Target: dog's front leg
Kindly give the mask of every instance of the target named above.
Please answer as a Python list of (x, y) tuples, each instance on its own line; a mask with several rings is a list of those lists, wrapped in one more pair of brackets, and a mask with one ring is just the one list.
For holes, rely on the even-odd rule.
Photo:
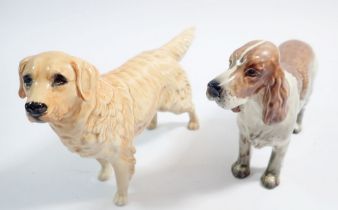
[(126, 204), (128, 200), (128, 189), (130, 180), (134, 172), (135, 162), (134, 156), (132, 151), (130, 150), (132, 149), (123, 149), (121, 154), (120, 157), (115, 160), (111, 161), (114, 169), (116, 180), (117, 187), (117, 191), (114, 198), (114, 203), (119, 206), (122, 206)]
[(279, 177), (282, 164), (286, 152), (288, 147), (288, 140), (287, 143), (283, 145), (279, 146), (274, 146), (271, 155), (270, 160), (268, 166), (266, 170), (261, 178), (261, 182), (264, 187), (268, 189), (272, 189), (279, 185)]
[(249, 141), (241, 134), (240, 133), (239, 146), (239, 154), (238, 159), (232, 166), (232, 172), (235, 177), (240, 178), (246, 178), (250, 173), (250, 167), (251, 145)]

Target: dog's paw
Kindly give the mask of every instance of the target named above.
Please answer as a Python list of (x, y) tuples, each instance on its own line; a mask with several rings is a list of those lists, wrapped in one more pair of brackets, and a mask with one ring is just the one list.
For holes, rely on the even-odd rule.
[(100, 172), (98, 176), (98, 180), (103, 182), (109, 180), (110, 178), (110, 174), (106, 173)]
[(112, 171), (111, 168), (105, 168), (107, 169), (102, 169), (99, 173), (98, 177), (97, 177), (99, 181), (106, 181), (110, 179)]
[(294, 128), (293, 133), (296, 134), (300, 133), (302, 130), (302, 126), (297, 123), (296, 124)]
[(147, 129), (150, 130), (152, 130), (156, 128), (157, 127), (157, 123), (153, 122), (152, 122), (148, 125)]
[(187, 128), (190, 130), (195, 130), (199, 129), (199, 123), (195, 121), (190, 121), (188, 124)]
[(265, 173), (261, 178), (261, 182), (264, 187), (268, 189), (272, 189), (278, 186), (279, 184), (279, 177), (271, 173)]
[(128, 200), (128, 199), (127, 195), (122, 195), (118, 193), (116, 193), (114, 199), (114, 201), (115, 205), (119, 206), (123, 206), (127, 204)]
[(236, 161), (232, 166), (232, 173), (236, 178), (240, 178), (241, 179), (245, 178), (250, 175), (250, 167), (247, 165), (241, 164)]

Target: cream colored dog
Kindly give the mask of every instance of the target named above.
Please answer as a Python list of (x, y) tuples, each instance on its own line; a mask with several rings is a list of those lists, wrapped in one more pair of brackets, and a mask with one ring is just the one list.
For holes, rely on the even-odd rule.
[(190, 119), (187, 127), (192, 130), (198, 129), (199, 125), (194, 109), (191, 96), (191, 88), (184, 72), (178, 62), (186, 52), (192, 41), (194, 30), (188, 29), (161, 48), (155, 50), (144, 52), (131, 59), (117, 69), (101, 76), (94, 66), (85, 61), (61, 52), (46, 52), (23, 59), (20, 63), (19, 67), (20, 85), (19, 94), (21, 98), (27, 97), (26, 109), (28, 118), (33, 122), (48, 122), (64, 144), (70, 151), (78, 153), (80, 156), (96, 158), (102, 167), (98, 179), (102, 181), (108, 180), (111, 174), (111, 165), (115, 172), (117, 186), (117, 192), (114, 199), (115, 205), (124, 205), (127, 201), (127, 194), (129, 182), (134, 172), (135, 164), (133, 138), (147, 127), (151, 129), (155, 128), (157, 124), (157, 111), (168, 111), (178, 114), (188, 112)]

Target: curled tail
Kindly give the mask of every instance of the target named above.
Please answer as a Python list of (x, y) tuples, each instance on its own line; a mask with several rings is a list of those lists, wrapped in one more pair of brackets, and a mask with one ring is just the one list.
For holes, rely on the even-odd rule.
[(160, 48), (166, 51), (177, 60), (180, 61), (190, 46), (194, 37), (195, 28), (189, 28), (185, 30), (180, 34), (173, 38), (173, 39), (163, 46)]

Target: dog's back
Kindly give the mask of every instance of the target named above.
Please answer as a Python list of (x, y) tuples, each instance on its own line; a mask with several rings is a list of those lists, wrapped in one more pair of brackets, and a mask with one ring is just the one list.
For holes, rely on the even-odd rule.
[[(113, 85), (118, 80), (120, 84), (124, 84), (125, 88), (128, 88), (133, 102), (133, 108), (135, 119), (136, 130), (140, 130), (149, 123), (152, 118), (156, 113), (157, 110), (170, 111), (180, 113), (187, 110), (182, 107), (182, 100), (187, 98), (189, 102), (189, 108), (191, 105), (190, 103), (191, 99), (190, 97), (191, 93), (190, 86), (186, 78), (185, 73), (180, 66), (178, 62), (180, 61), (189, 47), (193, 39), (194, 29), (188, 29), (180, 34), (162, 47), (154, 50), (144, 52), (129, 60), (117, 69), (102, 76), (104, 80)], [(174, 107), (176, 103), (180, 107)]]
[(313, 51), (311, 47), (306, 43), (301, 41), (295, 40), (290, 40), (283, 43), (279, 46), (280, 54), (280, 61), (283, 69), (289, 72), (297, 78), (299, 87), (300, 97), (302, 100), (306, 98), (311, 90), (312, 83), (314, 75), (313, 76), (314, 72), (312, 70), (315, 60), (315, 56)]

